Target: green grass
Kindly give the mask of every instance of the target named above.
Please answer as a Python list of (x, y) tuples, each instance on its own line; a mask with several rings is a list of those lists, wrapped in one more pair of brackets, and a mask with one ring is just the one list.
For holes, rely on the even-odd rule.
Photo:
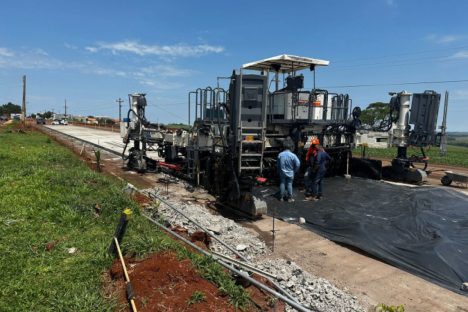
[(403, 305), (395, 306), (389, 306), (384, 304), (380, 304), (375, 307), (375, 311), (378, 312), (405, 312), (405, 308)]
[[(453, 166), (468, 167), (468, 147), (457, 146), (447, 145), (447, 156), (440, 156), (439, 152), (439, 148), (435, 147), (426, 150), (426, 154), (429, 158), (429, 165), (431, 164), (448, 165)], [(377, 148), (367, 148), (367, 154), (369, 158), (375, 158), (392, 159), (396, 157), (397, 153), (397, 148), (395, 147), (381, 149)], [(414, 155), (421, 155), (419, 148), (413, 148), (409, 147), (408, 150), (408, 156)], [(361, 154), (361, 147), (357, 147), (353, 152), (353, 156), (359, 157)]]
[(199, 291), (194, 291), (188, 301), (188, 305), (192, 305), (193, 304), (202, 302), (205, 298), (205, 294), (203, 292)]
[[(158, 230), (139, 214), (136, 204), (121, 192), (123, 186), (121, 182), (92, 171), (69, 150), (56, 144), (43, 134), (32, 132), (24, 134), (9, 131), (4, 128), (0, 131), (0, 283), (0, 306), (2, 311), (113, 311), (117, 304), (115, 299), (105, 298), (102, 293), (102, 277), (113, 261), (107, 252), (120, 212), (127, 207), (133, 209), (134, 213), (122, 245), (123, 252), (143, 256), (151, 252), (170, 250), (176, 251), (180, 256), (191, 259), (198, 271), (228, 295), (235, 306), (245, 307), (248, 301), (246, 294), (214, 261), (190, 252)], [(45, 245), (55, 242), (55, 247), (48, 252)], [(97, 204), (101, 207), (99, 216), (94, 212)], [(69, 254), (68, 249), (73, 247), (78, 250), (73, 254)]]

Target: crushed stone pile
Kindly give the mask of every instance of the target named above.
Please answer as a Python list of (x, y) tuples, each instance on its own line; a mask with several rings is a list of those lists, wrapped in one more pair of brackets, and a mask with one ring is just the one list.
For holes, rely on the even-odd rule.
[[(249, 260), (252, 260), (259, 256), (268, 254), (270, 251), (263, 241), (260, 240), (256, 234), (247, 230), (243, 227), (232, 220), (214, 214), (207, 208), (195, 203), (186, 203), (174, 202), (166, 197), (161, 196), (166, 201), (207, 229), (215, 236), (237, 251)], [(158, 208), (153, 211), (153, 217), (161, 217), (173, 226), (181, 226), (187, 229), (190, 235), (201, 229), (191, 222), (186, 218), (167, 205), (161, 202)], [(213, 239), (210, 248), (211, 250), (231, 257), (235, 256), (231, 251)], [(152, 190), (145, 190), (146, 193), (155, 192)]]
[[(297, 299), (300, 303), (314, 311), (329, 312), (365, 312), (365, 308), (361, 307), (356, 297), (348, 294), (334, 286), (328, 280), (314, 276), (304, 271), (294, 262), (283, 259), (271, 259), (273, 260), (260, 261), (256, 263), (256, 267), (266, 272), (276, 275), (281, 286)], [(295, 309), (287, 306), (287, 311), (295, 311)]]
[[(296, 263), (283, 259), (264, 260), (266, 256), (272, 252), (258, 236), (231, 220), (215, 214), (208, 208), (192, 202), (183, 203), (171, 200), (168, 196), (160, 196), (166, 201), (210, 231), (212, 235), (220, 239), (243, 255), (259, 269), (277, 276), (280, 285), (303, 305), (313, 311), (328, 312), (366, 312), (360, 305), (356, 297), (350, 295), (331, 284), (328, 280), (314, 276), (304, 271)], [(153, 218), (161, 218), (174, 227), (179, 226), (187, 229), (190, 235), (201, 229), (167, 205), (161, 202), (157, 208), (150, 210)], [(210, 246), (211, 250), (234, 258), (232, 252), (213, 239)], [(145, 189), (143, 193), (155, 195), (159, 191), (152, 189)], [(287, 306), (287, 311), (296, 311), (291, 307)]]

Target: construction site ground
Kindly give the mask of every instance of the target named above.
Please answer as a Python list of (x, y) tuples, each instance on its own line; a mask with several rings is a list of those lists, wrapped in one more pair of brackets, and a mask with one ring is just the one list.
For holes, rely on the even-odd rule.
[[(404, 304), (407, 311), (441, 311), (468, 312), (468, 297), (457, 294), (385, 263), (353, 248), (337, 244), (295, 224), (275, 220), (276, 235), (274, 243), (274, 251), (269, 257), (281, 257), (292, 260), (314, 275), (326, 278), (339, 287), (348, 291), (359, 299), (364, 306), (371, 307), (381, 303), (396, 305)], [(116, 176), (140, 188), (158, 188), (170, 195), (172, 200), (189, 201), (207, 205), (215, 199), (201, 189), (197, 189), (193, 192), (188, 191), (184, 182), (166, 184), (156, 182), (165, 174), (140, 174), (122, 169), (122, 160), (114, 154), (104, 153), (103, 157), (104, 171), (108, 174)], [(89, 140), (96, 144), (106, 144), (105, 146), (121, 152), (122, 145), (117, 133), (102, 130), (71, 126), (48, 126), (54, 129), (84, 140)], [(269, 247), (273, 249), (272, 228), (272, 217), (264, 216), (259, 221), (239, 220), (244, 226), (257, 233), (263, 238)], [(457, 172), (468, 173), (467, 169), (437, 165), (430, 167), (441, 171), (434, 172), (432, 177), (428, 180), (429, 184), (440, 186), (440, 179), (444, 169), (452, 170)], [(76, 151), (80, 150), (81, 143), (69, 141), (67, 144)], [(84, 147), (84, 155), (91, 155), (92, 146)], [(457, 188), (462, 192), (466, 193), (465, 189)]]
[[(169, 236), (147, 220), (140, 212), (151, 200), (141, 194), (121, 191), (126, 184), (104, 175), (117, 172), (111, 164), (116, 157), (102, 153), (105, 164), (103, 173), (90, 170), (86, 166), (97, 167), (91, 158), (92, 150), (88, 146), (81, 152), (82, 145), (76, 145), (67, 137), (50, 135), (53, 140), (30, 128), (15, 124), (6, 126), (0, 125), (0, 136), (3, 144), (0, 150), (2, 180), (0, 186), (2, 197), (0, 204), (2, 214), (0, 231), (4, 239), (2, 243), (1, 279), (3, 287), (0, 302), (0, 311), (130, 311), (120, 260), (110, 256), (107, 251), (123, 208), (133, 211), (121, 247), (136, 296), (135, 300), (139, 311), (235, 311), (237, 306), (249, 311), (268, 311), (272, 309), (285, 310), (281, 302), (272, 302), (270, 297), (254, 286), (243, 287), (236, 285), (236, 280), (217, 263)], [(75, 157), (65, 146), (69, 148), (76, 154), (81, 154), (82, 158)]]

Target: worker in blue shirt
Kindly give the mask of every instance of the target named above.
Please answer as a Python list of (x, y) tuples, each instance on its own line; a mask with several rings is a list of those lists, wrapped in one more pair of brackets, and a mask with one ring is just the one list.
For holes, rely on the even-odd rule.
[(317, 146), (317, 152), (314, 160), (314, 164), (312, 170), (314, 174), (314, 178), (312, 182), (312, 192), (311, 196), (313, 200), (317, 200), (322, 197), (323, 187), (323, 179), (326, 173), (328, 162), (332, 159), (325, 150), (324, 150), (322, 146)]
[[(289, 202), (294, 202), (293, 195), (293, 189), (292, 187), (294, 178), (294, 174), (299, 170), (300, 166), (300, 161), (298, 157), (293, 153), (291, 151), (290, 142), (285, 142), (284, 146), (284, 150), (279, 154), (277, 159), (278, 171), (280, 178), (280, 185), (278, 197), (280, 201), (286, 200)], [(287, 191), (287, 194), (284, 193)]]

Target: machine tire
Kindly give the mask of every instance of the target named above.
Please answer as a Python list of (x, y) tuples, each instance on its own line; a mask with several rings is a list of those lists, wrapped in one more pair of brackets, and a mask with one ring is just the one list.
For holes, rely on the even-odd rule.
[(446, 175), (442, 177), (441, 180), (442, 185), (447, 186), (449, 186), (452, 182), (452, 178), (447, 175)]

